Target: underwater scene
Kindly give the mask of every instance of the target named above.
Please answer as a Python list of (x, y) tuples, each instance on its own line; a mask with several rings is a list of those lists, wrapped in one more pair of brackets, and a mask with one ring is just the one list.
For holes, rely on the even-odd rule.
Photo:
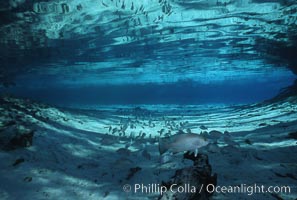
[(297, 200), (297, 0), (292, 0), (7, 0), (0, 3), (0, 200), (250, 200)]

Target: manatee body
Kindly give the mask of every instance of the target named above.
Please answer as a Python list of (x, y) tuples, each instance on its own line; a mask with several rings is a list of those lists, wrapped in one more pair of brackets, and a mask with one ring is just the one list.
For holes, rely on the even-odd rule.
[(198, 151), (198, 148), (205, 146), (209, 143), (206, 138), (197, 134), (191, 133), (186, 133), (184, 134), (176, 134), (168, 137), (162, 138), (160, 138), (159, 143), (159, 151), (161, 155), (166, 152), (170, 152), (175, 153), (187, 151)]

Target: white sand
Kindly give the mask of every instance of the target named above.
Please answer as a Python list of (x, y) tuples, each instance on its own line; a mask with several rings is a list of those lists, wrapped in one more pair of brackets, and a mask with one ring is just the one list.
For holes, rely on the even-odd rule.
[[(182, 154), (176, 154), (171, 162), (161, 165), (158, 149), (158, 140), (154, 138), (159, 136), (158, 130), (164, 129), (163, 136), (169, 132), (174, 135), (180, 128), (185, 132), (187, 128), (196, 134), (201, 132), (200, 125), (208, 127), (206, 131), (217, 130), (222, 132), (227, 131), (231, 134), (230, 140), (238, 144), (230, 147), (222, 138), (218, 140), (219, 148), (210, 150), (206, 148), (200, 150), (208, 154), (213, 172), (218, 174), (218, 186), (233, 186), (243, 184), (251, 185), (255, 184), (269, 186), (291, 186), (291, 194), (277, 194), (284, 199), (292, 200), (297, 198), (297, 149), (296, 140), (286, 138), (287, 134), (297, 130), (297, 107), (296, 100), (289, 100), (277, 103), (236, 107), (210, 106), (148, 106), (137, 109), (133, 107), (102, 107), (97, 111), (87, 111), (59, 109), (51, 107), (45, 107), (38, 104), (29, 104), (21, 100), (9, 99), (25, 109), (16, 109), (8, 111), (4, 107), (1, 112), (18, 112), (22, 119), (34, 123), (30, 127), (36, 130), (33, 141), (33, 146), (26, 148), (9, 151), (0, 151), (0, 199), (16, 200), (25, 199), (86, 199), (91, 200), (108, 199), (112, 200), (123, 199), (156, 199), (159, 194), (125, 193), (122, 189), (123, 185), (139, 183), (148, 184), (159, 184), (163, 181), (168, 181), (176, 170), (192, 163), (182, 161)], [(277, 199), (268, 193), (251, 195), (234, 193), (230, 194), (215, 193), (212, 199)], [(142, 168), (126, 181), (130, 169), (137, 167)], [(17, 158), (24, 158), (25, 162), (12, 166)], [(32, 107), (38, 111), (34, 117), (28, 113)], [(125, 126), (125, 137), (118, 130)], [(117, 150), (129, 145), (129, 151)]]

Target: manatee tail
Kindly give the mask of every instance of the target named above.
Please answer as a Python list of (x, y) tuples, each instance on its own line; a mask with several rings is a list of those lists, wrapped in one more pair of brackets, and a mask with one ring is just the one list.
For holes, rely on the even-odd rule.
[(165, 140), (166, 139), (159, 138), (159, 151), (160, 155), (164, 154), (168, 149), (168, 146)]

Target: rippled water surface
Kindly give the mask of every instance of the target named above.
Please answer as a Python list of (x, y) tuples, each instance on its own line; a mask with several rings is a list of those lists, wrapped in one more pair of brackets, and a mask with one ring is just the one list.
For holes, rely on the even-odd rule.
[[(179, 103), (225, 102), (254, 102), (273, 97), (283, 88), (293, 84), (296, 70), (297, 2), (292, 0), (195, 0), (146, 0), (142, 1), (120, 0), (94, 0), (47, 1), (11, 0), (0, 3), (1, 24), (0, 29), (0, 42), (1, 64), (0, 79), (3, 85), (9, 87), (13, 92), (53, 102), (50, 98), (55, 95), (63, 99), (69, 98), (75, 100), (75, 94), (82, 93), (91, 101), (119, 103), (159, 103)], [(148, 99), (143, 97), (143, 93), (150, 93)], [(124, 96), (123, 101), (114, 101)]]

